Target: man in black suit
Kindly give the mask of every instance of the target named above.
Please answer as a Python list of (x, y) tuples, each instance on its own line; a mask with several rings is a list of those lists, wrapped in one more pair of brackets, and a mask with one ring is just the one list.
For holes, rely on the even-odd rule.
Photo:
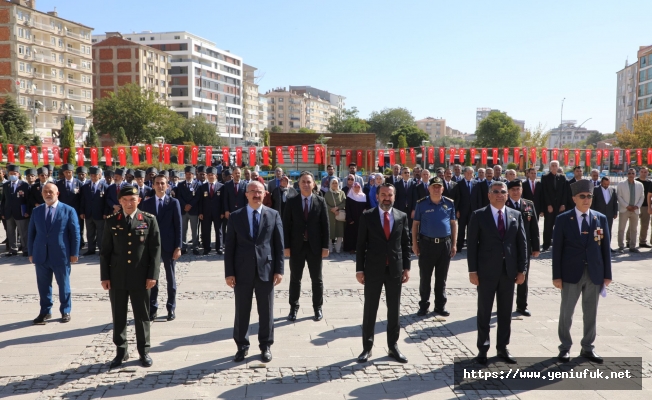
[(462, 173), (462, 166), (458, 164), (455, 164), (453, 167), (453, 171), (454, 173), (452, 177), (452, 180), (455, 182), (459, 182), (465, 179)]
[(618, 201), (616, 191), (616, 189), (610, 187), (610, 181), (608, 176), (606, 176), (601, 179), (601, 185), (593, 188), (593, 200), (590, 208), (605, 215), (607, 218), (611, 238), (612, 229), (614, 220), (618, 217)]
[(289, 178), (284, 175), (280, 180), (280, 185), (275, 188), (272, 192), (272, 201), (273, 207), (281, 216), (283, 218), (285, 208), (287, 204), (287, 200), (298, 195), (298, 193), (293, 187), (289, 186)]
[(88, 249), (84, 256), (89, 256), (95, 254), (96, 248), (100, 246), (102, 242), (104, 227), (104, 220), (106, 216), (112, 214), (107, 208), (105, 201), (105, 197), (108, 187), (105, 183), (100, 181), (100, 171), (98, 167), (90, 167), (90, 180), (81, 187), (82, 199), (80, 209), (78, 210), (80, 218), (85, 222), (88, 242)]
[(210, 166), (205, 169), (207, 178), (207, 182), (200, 186), (198, 195), (199, 197), (199, 218), (201, 222), (201, 232), (203, 251), (203, 255), (208, 255), (210, 252), (210, 246), (212, 233), (214, 230), (216, 239), (215, 249), (218, 255), (223, 255), (222, 245), (223, 239), (221, 228), (224, 213), (223, 208), (222, 190), (221, 189), (223, 185), (217, 181), (217, 168)]
[[(410, 169), (404, 166), (401, 170), (402, 179), (397, 182), (396, 184), (392, 183), (396, 190), (394, 207), (410, 216), (410, 212), (412, 208), (411, 194), (415, 185), (415, 181), (410, 179)], [(421, 175), (421, 182), (423, 182), (423, 175)], [(385, 183), (391, 183), (390, 181)]]
[(247, 204), (247, 197), (246, 195), (247, 187), (243, 181), (241, 181), (241, 171), (239, 167), (235, 167), (232, 171), (232, 180), (225, 183), (223, 188), (224, 204), (224, 214), (226, 219), (228, 219), (231, 213), (236, 211), (241, 208), (245, 207)]
[(542, 187), (541, 182), (536, 180), (537, 176), (537, 170), (534, 168), (528, 168), (526, 172), (528, 178), (523, 182), (522, 193), (523, 191), (522, 197), (527, 200), (532, 201), (538, 216), (543, 216), (543, 211), (541, 207), (541, 199)]
[(489, 204), (488, 194), (490, 185), (493, 181), (493, 169), (489, 168), (485, 169), (478, 169), (478, 175), (480, 178), (481, 170), (483, 171), (484, 179), (477, 179), (474, 186), (472, 195), (475, 200), (475, 205), (476, 209), (480, 208), (485, 207)]
[(247, 355), (250, 344), (248, 335), (253, 293), (255, 293), (259, 318), (258, 338), (262, 361), (267, 362), (272, 360), (271, 346), (274, 342), (273, 325), (274, 287), (280, 283), (284, 274), (283, 239), (283, 229), (280, 215), (274, 210), (261, 205), (265, 194), (263, 185), (255, 180), (249, 184), (246, 190), (248, 205), (234, 211), (228, 219), (224, 264), (225, 268), (225, 279), (228, 286), (234, 289), (235, 299), (235, 316), (233, 337), (238, 349), (233, 361), (242, 362)]
[(555, 220), (558, 215), (566, 210), (567, 199), (568, 195), (569, 185), (564, 176), (559, 169), (559, 163), (556, 159), (550, 162), (549, 173), (543, 176), (541, 180), (542, 186), (542, 197), (541, 206), (545, 216), (542, 251), (548, 250), (551, 244), (552, 236)]
[(367, 362), (371, 356), (374, 339), (374, 329), (382, 288), (385, 286), (387, 310), (387, 339), (389, 356), (402, 363), (406, 363), (407, 359), (399, 350), (397, 345), (400, 331), (400, 297), (402, 284), (408, 282), (410, 275), (410, 257), (411, 253), (407, 215), (393, 207), (395, 193), (393, 185), (384, 184), (379, 188), (378, 197), (379, 206), (363, 213), (361, 217), (357, 240), (356, 263), (356, 280), (365, 286), (364, 295), (365, 300), (362, 330), (363, 351), (358, 358), (358, 362)]
[(488, 351), (490, 347), (490, 324), (494, 298), (497, 302), (497, 346), (498, 356), (509, 363), (517, 363), (506, 348), (509, 343), (514, 287), (514, 283), (522, 284), (525, 279), (527, 260), (526, 252), (527, 246), (523, 220), (520, 212), (506, 207), (507, 187), (504, 182), (493, 182), (489, 194), (490, 205), (473, 212), (469, 223), (468, 252), (467, 260), (470, 282), (478, 287), (477, 330), (478, 328), (477, 345), (479, 352), (476, 360), (482, 364), (486, 364)]
[(476, 199), (473, 195), (473, 188), (474, 184), (473, 177), (473, 168), (468, 166), (464, 168), (464, 178), (457, 182), (455, 193), (453, 197), (455, 201), (456, 217), (458, 221), (457, 253), (460, 253), (464, 245), (466, 230), (469, 220), (471, 214), (475, 208), (476, 203)]
[(502, 177), (502, 166), (499, 164), (493, 166), (493, 180), (495, 181), (502, 182), (506, 183), (508, 181), (506, 179)]
[(283, 219), (285, 251), (285, 257), (290, 257), (290, 281), (289, 294), (290, 312), (288, 316), (288, 321), (295, 321), (298, 313), (301, 290), (301, 281), (305, 265), (307, 262), (312, 284), (312, 299), (315, 322), (324, 318), (322, 309), (323, 299), (322, 258), (328, 256), (329, 252), (328, 248), (329, 236), (328, 208), (323, 198), (313, 193), (312, 189), (315, 183), (313, 174), (304, 170), (299, 177), (300, 195), (288, 199)]
[[(390, 183), (394, 185), (395, 186), (397, 185), (399, 181), (403, 180), (403, 177), (401, 173), (402, 169), (400, 164), (396, 164), (392, 166), (392, 176), (386, 177), (385, 182), (386, 183)], [(409, 174), (409, 168), (408, 170), (408, 176)]]
[(410, 224), (412, 224), (412, 218), (414, 217), (414, 213), (418, 200), (423, 198), (429, 196), (428, 187), (430, 183), (430, 174), (429, 170), (423, 170), (421, 174), (422, 180), (421, 182), (412, 186), (410, 196), (409, 221)]
[(445, 169), (443, 177), (444, 181), (444, 189), (443, 196), (446, 197), (453, 199), (455, 198), (455, 188), (457, 184), (456, 182), (452, 180), (452, 173), (450, 169)]

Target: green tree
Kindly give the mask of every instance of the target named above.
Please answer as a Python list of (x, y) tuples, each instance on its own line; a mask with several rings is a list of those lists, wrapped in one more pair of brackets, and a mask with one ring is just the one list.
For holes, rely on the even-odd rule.
[(31, 146), (36, 146), (38, 147), (42, 145), (42, 142), (40, 136), (36, 135), (32, 135), (30, 143)]
[(397, 139), (397, 146), (399, 149), (402, 148), (406, 148), (408, 147), (405, 135), (399, 135)]
[(526, 129), (524, 134), (521, 139), (521, 145), (528, 147), (546, 147), (549, 138), (551, 134), (550, 131), (545, 132), (545, 127), (540, 123), (535, 127)]
[(94, 126), (95, 125), (91, 125), (88, 131), (87, 137), (86, 140), (86, 146), (89, 147), (99, 147), (99, 138), (96, 130)]
[(596, 146), (599, 141), (605, 140), (604, 135), (599, 132), (591, 132), (585, 140), (585, 144), (588, 145)]
[(422, 141), (430, 139), (427, 133), (413, 125), (404, 125), (392, 133), (390, 137), (390, 140), (396, 148), (400, 148), (398, 145), (398, 141), (400, 136), (404, 137), (407, 143), (407, 147), (418, 147), (422, 146)]
[(262, 145), (265, 146), (269, 146), (270, 137), (269, 132), (269, 131), (266, 127), (261, 133), (260, 137), (262, 142)]
[(96, 99), (92, 115), (93, 119), (98, 130), (102, 133), (109, 133), (115, 140), (119, 127), (123, 127), (128, 144), (133, 145), (137, 143), (152, 143), (155, 137), (163, 136), (169, 143), (184, 133), (179, 129), (181, 116), (160, 103), (152, 91), (146, 91), (135, 84), (127, 84), (120, 88), (117, 93), (111, 92), (107, 98)]
[(8, 121), (6, 125), (6, 130), (8, 142), (11, 144), (23, 144), (23, 135), (18, 132), (18, 129), (15, 124), (14, 121)]
[(514, 147), (520, 145), (520, 128), (506, 113), (494, 111), (489, 114), (488, 117), (481, 121), (476, 132), (476, 138), (475, 145), (481, 147)]
[(24, 144), (27, 139), (26, 134), (30, 128), (29, 118), (24, 110), (20, 108), (14, 96), (8, 94), (0, 98), (1, 103), (0, 106), (0, 122), (9, 136), (9, 123), (13, 123), (15, 128), (13, 134), (16, 137), (7, 137), (12, 144)]
[[(404, 108), (386, 108), (379, 112), (374, 111), (370, 115), (367, 121), (371, 127), (368, 131), (375, 133), (378, 140), (382, 143), (388, 141), (393, 132), (394, 132), (403, 126), (411, 126), (415, 125), (415, 120), (410, 111)], [(411, 141), (406, 137), (408, 143)]]
[(170, 143), (177, 144), (184, 144), (204, 146), (211, 146), (220, 145), (222, 142), (217, 132), (216, 125), (211, 123), (202, 115), (198, 115), (187, 119), (182, 118), (179, 128), (182, 132), (182, 135), (172, 139)]
[(303, 127), (301, 128), (299, 128), (297, 132), (300, 133), (316, 133), (316, 130), (311, 129)]
[(622, 126), (619, 132), (616, 132), (617, 145), (622, 148), (647, 148), (652, 147), (652, 113), (647, 113), (639, 116), (633, 122), (632, 130), (628, 129), (625, 125)]
[(279, 133), (284, 131), (283, 130), (280, 126), (274, 126), (271, 128), (271, 132), (275, 133)]
[(436, 147), (445, 146), (443, 147), (454, 146), (458, 146), (462, 147), (471, 146), (470, 142), (469, 142), (464, 139), (456, 137), (449, 137), (443, 136), (445, 137), (440, 137), (431, 142), (431, 145)]
[(72, 118), (67, 117), (64, 122), (61, 130), (60, 137), (60, 147), (63, 149), (67, 148), (70, 149), (67, 160), (65, 159), (62, 161), (65, 163), (75, 163), (75, 149), (74, 126), (74, 122)]
[(328, 130), (332, 133), (361, 133), (369, 131), (370, 126), (366, 121), (358, 116), (359, 111), (355, 106), (350, 109), (345, 109), (340, 113), (333, 115), (329, 118)]
[(123, 144), (121, 145), (129, 144), (129, 143), (126, 136), (125, 131), (123, 127), (119, 127), (118, 130), (118, 132), (114, 139), (117, 145), (118, 144)]
[(2, 124), (0, 124), (0, 144), (1, 144), (5, 145), (9, 143), (8, 140), (5, 130)]

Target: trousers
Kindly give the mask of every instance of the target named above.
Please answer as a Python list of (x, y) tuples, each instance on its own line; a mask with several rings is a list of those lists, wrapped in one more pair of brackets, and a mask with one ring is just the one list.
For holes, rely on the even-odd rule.
[(5, 220), (6, 222), (7, 242), (6, 247), (8, 252), (16, 253), (18, 250), (18, 241), (17, 237), (16, 232), (18, 232), (20, 239), (20, 243), (24, 252), (28, 251), (27, 243), (28, 235), (29, 219), (16, 220), (12, 217)]
[(182, 237), (183, 247), (184, 251), (188, 247), (187, 236), (188, 224), (190, 224), (192, 243), (190, 248), (194, 250), (198, 248), (198, 215), (191, 215), (188, 213), (182, 214)]
[(88, 251), (95, 251), (99, 246), (102, 242), (104, 227), (104, 220), (95, 220), (91, 218), (86, 218), (85, 221), (87, 237), (88, 247)]
[(301, 290), (301, 282), (305, 265), (307, 262), (312, 285), (312, 296), (313, 310), (321, 309), (323, 302), (323, 296), (322, 259), (321, 254), (315, 255), (312, 251), (308, 241), (304, 241), (302, 247), (298, 249), (291, 249), (290, 264), (289, 302), (292, 307), (298, 307)]
[(387, 269), (384, 275), (381, 279), (371, 281), (366, 280), (364, 286), (364, 304), (362, 332), (363, 349), (368, 351), (372, 349), (374, 342), (374, 336), (377, 313), (383, 286), (385, 287), (387, 311), (387, 341), (388, 347), (394, 346), (398, 341), (400, 333), (400, 299), (402, 286), (401, 277), (392, 277)]
[(563, 282), (561, 295), (562, 295), (558, 328), (558, 333), (560, 341), (559, 351), (570, 351), (572, 344), (572, 338), (570, 332), (572, 324), (574, 311), (578, 300), (581, 294), (582, 300), (583, 325), (583, 337), (581, 341), (582, 349), (586, 351), (592, 351), (594, 348), (593, 344), (596, 337), (596, 330), (597, 310), (600, 293), (602, 286), (594, 284), (591, 280), (586, 267), (584, 272), (578, 283), (574, 284)]
[(144, 355), (148, 354), (150, 347), (150, 325), (148, 309), (150, 294), (150, 290), (144, 288), (140, 289), (110, 289), (109, 292), (112, 310), (113, 324), (113, 342), (119, 348), (128, 349), (127, 334), (127, 324), (128, 304), (130, 299), (134, 316), (134, 323), (136, 334), (137, 349), (140, 355)]
[(69, 263), (65, 265), (53, 265), (47, 262), (40, 264), (35, 264), (35, 268), (40, 301), (40, 314), (49, 314), (53, 305), (52, 294), (52, 282), (54, 274), (58, 287), (59, 291), (60, 310), (61, 314), (67, 313), (71, 313), (71, 295), (70, 280), (71, 266)]
[(443, 309), (447, 301), (446, 294), (446, 283), (450, 262), (451, 239), (449, 238), (439, 243), (434, 243), (423, 240), (419, 240), (419, 248), (421, 252), (419, 256), (419, 269), (420, 281), (419, 285), (420, 301), (419, 303), (420, 309), (428, 309), (430, 305), (429, 299), (431, 292), (431, 281), (434, 270), (435, 281), (434, 288), (434, 299), (435, 309)]
[[(176, 307), (176, 295), (177, 289), (175, 267), (177, 261), (172, 259), (173, 252), (170, 252), (161, 250), (161, 259), (163, 263), (166, 277), (167, 295), (166, 309), (169, 312), (175, 311)], [(157, 314), (158, 307), (159, 279), (150, 291), (149, 315)]]

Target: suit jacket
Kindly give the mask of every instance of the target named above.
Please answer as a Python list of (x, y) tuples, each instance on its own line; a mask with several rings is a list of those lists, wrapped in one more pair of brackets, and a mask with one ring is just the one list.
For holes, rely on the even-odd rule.
[(492, 182), (485, 179), (481, 182), (476, 180), (473, 187), (472, 194), (473, 199), (474, 203), (473, 207), (473, 211), (480, 208), (485, 207), (489, 205), (489, 200), (488, 196), (489, 190), (489, 186)]
[(224, 200), (222, 195), (223, 191), (221, 190), (224, 185), (216, 181), (213, 196), (211, 196), (210, 191), (209, 183), (207, 182), (200, 187), (198, 191), (199, 201), (199, 215), (203, 215), (204, 217), (219, 220), (220, 216), (224, 214)]
[[(521, 198), (521, 207), (518, 211), (520, 212), (523, 220), (527, 243), (527, 255), (529, 258), (533, 251), (539, 251), (540, 245), (540, 236), (538, 222), (538, 210), (535, 209), (534, 203), (529, 200)], [(515, 205), (510, 198), (506, 202), (506, 206), (516, 210)]]
[(542, 188), (542, 211), (547, 213), (547, 207), (552, 206), (554, 212), (558, 212), (561, 205), (567, 206), (567, 200), (569, 185), (564, 176), (560, 174), (552, 175), (550, 172), (541, 178)]
[(298, 192), (293, 188), (288, 186), (286, 196), (286, 203), (283, 203), (282, 194), (280, 187), (275, 188), (272, 193), (272, 206), (283, 218), (284, 212), (284, 207), (287, 203), (287, 200), (298, 195)]
[(534, 194), (530, 185), (530, 182), (527, 178), (523, 183), (523, 187), (522, 198), (532, 201), (536, 210), (537, 214), (543, 213), (542, 202), (542, 185), (540, 181), (535, 180), (534, 189)]
[[(192, 216), (197, 216), (199, 213), (198, 207), (199, 197), (197, 194), (198, 185), (196, 180), (189, 184), (184, 180), (179, 182), (176, 187), (172, 192), (173, 197), (175, 197), (179, 202), (181, 209), (182, 215), (185, 215), (187, 213)], [(187, 204), (191, 205), (190, 211), (186, 212), (185, 208)]]
[[(619, 212), (626, 212), (627, 208), (630, 204), (630, 194), (629, 185), (626, 179), (625, 181), (619, 182), (616, 190), (618, 201)], [(640, 214), (640, 208), (643, 203), (644, 199), (644, 187), (642, 183), (634, 181), (635, 187), (635, 205), (639, 207), (635, 210), (635, 214)]]
[(394, 207), (403, 212), (409, 215), (412, 209), (412, 197), (413, 187), (417, 185), (414, 180), (411, 179), (407, 181), (407, 188), (402, 180), (397, 184), (395, 186), (395, 190), (396, 188)]
[(456, 185), (454, 192), (455, 210), (460, 212), (460, 218), (464, 215), (469, 215), (475, 208), (478, 197), (477, 194), (474, 198), (473, 187), (477, 183), (472, 180), (471, 183), (471, 190), (469, 190), (465, 180), (464, 179)]
[(609, 219), (612, 219), (618, 215), (618, 200), (616, 192), (616, 189), (610, 187), (607, 189), (610, 194), (610, 199), (608, 203), (605, 200), (604, 194), (601, 185), (594, 188), (593, 194), (594, 196), (591, 206), (591, 209), (603, 214)]
[(448, 197), (452, 199), (454, 199), (455, 193), (455, 188), (457, 184), (457, 183), (451, 180), (447, 187), (447, 185), (445, 181), (444, 182), (444, 187), (443, 196)]
[(106, 205), (105, 196), (106, 196), (108, 187), (103, 183), (99, 181), (96, 185), (96, 190), (93, 194), (92, 186), (92, 182), (89, 182), (82, 186), (81, 192), (82, 194), (82, 199), (79, 214), (83, 214), (87, 218), (91, 218), (94, 220), (103, 220), (105, 215), (113, 214), (113, 210), (108, 210)]
[(424, 186), (423, 181), (422, 183), (413, 185), (411, 190), (410, 197), (411, 200), (410, 213), (416, 209), (416, 205), (419, 200), (425, 197), (429, 196), (428, 188)]
[(246, 191), (246, 184), (241, 180), (238, 184), (238, 191), (237, 196), (235, 190), (235, 182), (232, 180), (224, 184), (223, 188), (224, 204), (224, 211), (233, 212), (241, 208), (244, 208), (248, 203), (245, 195)]
[(23, 220), (27, 218), (23, 216), (26, 213), (30, 214), (29, 197), (30, 187), (28, 183), (24, 181), (16, 181), (16, 191), (12, 190), (11, 182), (7, 181), (2, 185), (3, 187), (2, 197), (0, 200), (0, 214), (7, 219), (12, 218), (16, 220)]
[(497, 226), (492, 214), (491, 206), (478, 209), (472, 213), (467, 232), (467, 241), (468, 251), (467, 260), (469, 272), (476, 272), (481, 283), (485, 279), (499, 279), (504, 267), (509, 278), (515, 278), (518, 272), (526, 273), (527, 254), (526, 256), (527, 242), (525, 229), (521, 213), (505, 206), (504, 220), (505, 226), (505, 234), (504, 239), (500, 239)]
[[(607, 216), (593, 210), (589, 211), (589, 219), (590, 229), (586, 246), (582, 241), (575, 208), (559, 215), (556, 219), (553, 234), (553, 240), (555, 244), (552, 251), (553, 279), (560, 279), (564, 282), (571, 283), (578, 283), (582, 276), (586, 267), (592, 282), (597, 285), (602, 285), (605, 279), (612, 279), (611, 263), (610, 234)], [(602, 228), (603, 236), (598, 242), (594, 240), (594, 233), (597, 228)]]
[(109, 215), (114, 213), (113, 206), (120, 205), (118, 198), (118, 193), (122, 185), (118, 185), (115, 183), (109, 185), (106, 191), (106, 198), (105, 200), (107, 208), (109, 212)]
[(61, 179), (56, 182), (56, 185), (59, 191), (59, 201), (65, 204), (70, 206), (76, 210), (79, 210), (81, 205), (81, 190), (82, 184), (78, 179), (74, 178), (72, 180), (72, 190), (68, 187), (66, 179)]
[(181, 248), (182, 242), (181, 211), (180, 205), (178, 200), (166, 194), (162, 207), (157, 213), (157, 204), (158, 199), (155, 195), (143, 201), (139, 205), (140, 210), (155, 216), (157, 221), (158, 227), (161, 234), (161, 251), (172, 253), (177, 248)]
[[(388, 184), (396, 185), (394, 181), (394, 175), (390, 175), (390, 176), (385, 178), (385, 183), (390, 183)], [(397, 177), (399, 182), (403, 180), (401, 176), (402, 175), (398, 175)]]
[(31, 210), (37, 206), (43, 204), (44, 202), (41, 191), (44, 184), (41, 183), (39, 179), (30, 187), (28, 200), (29, 204), (30, 212), (30, 216), (32, 212)]
[(79, 256), (80, 239), (78, 218), (75, 210), (59, 201), (52, 223), (48, 232), (45, 226), (46, 205), (44, 204), (34, 208), (30, 221), (28, 231), (28, 254), (32, 256), (34, 264), (41, 264), (47, 262), (54, 267), (63, 267), (70, 264), (70, 256)]
[(277, 186), (278, 188), (276, 176), (267, 183), (267, 190), (272, 193)]
[(225, 277), (235, 276), (237, 284), (243, 284), (252, 285), (256, 275), (256, 271), (261, 280), (266, 282), (273, 281), (273, 274), (284, 274), (284, 254), (283, 227), (280, 216), (275, 210), (262, 206), (258, 237), (252, 238), (250, 232), (250, 224), (246, 207), (242, 207), (231, 214), (228, 220), (225, 244), (225, 255), (224, 259)]
[(311, 194), (311, 204), (308, 216), (308, 220), (304, 219), (303, 202), (301, 193), (287, 200), (286, 209), (282, 218), (285, 248), (291, 249), (291, 252), (299, 252), (304, 242), (304, 232), (307, 230), (308, 241), (313, 254), (320, 255), (323, 249), (328, 249), (328, 245), (330, 238), (329, 233), (328, 212), (328, 208), (323, 197)]
[(363, 213), (360, 218), (358, 233), (356, 255), (356, 272), (364, 272), (366, 281), (382, 280), (387, 269), (393, 278), (401, 277), (403, 270), (410, 270), (410, 261), (411, 251), (409, 235), (408, 219), (406, 214), (393, 207), (394, 224), (388, 241), (386, 238), (380, 218), (380, 209), (376, 207)]

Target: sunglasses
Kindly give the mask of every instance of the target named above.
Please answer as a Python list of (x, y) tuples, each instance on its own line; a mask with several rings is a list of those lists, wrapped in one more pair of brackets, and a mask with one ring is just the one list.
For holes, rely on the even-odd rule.
[(347, 181), (352, 181), (355, 179), (351, 178), (347, 178)]
[(496, 194), (507, 194), (507, 191), (505, 190), (492, 190), (491, 193)]
[(579, 194), (578, 197), (583, 200), (586, 199), (592, 199), (594, 196), (591, 194), (586, 195), (584, 194)]

